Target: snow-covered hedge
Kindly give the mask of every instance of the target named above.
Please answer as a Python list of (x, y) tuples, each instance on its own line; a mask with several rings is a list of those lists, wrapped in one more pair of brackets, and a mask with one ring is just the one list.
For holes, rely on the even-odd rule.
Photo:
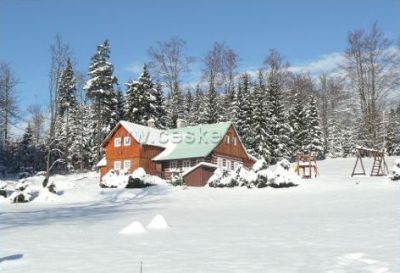
[(390, 175), (390, 179), (396, 181), (400, 180), (400, 159), (396, 159), (395, 163), (391, 171)]
[(110, 170), (105, 176), (104, 174), (103, 180), (100, 187), (109, 188), (142, 188), (151, 186), (165, 182), (161, 178), (147, 174), (146, 173), (143, 168), (137, 168), (133, 173), (121, 172), (119, 174), (113, 170)]
[(223, 187), (233, 187), (262, 188), (270, 186), (271, 187), (287, 187), (296, 186), (297, 176), (290, 169), (290, 164), (288, 160), (283, 160), (277, 163), (276, 170), (272, 171), (267, 165), (265, 161), (260, 160), (255, 163), (252, 169), (248, 169), (240, 167), (234, 171), (223, 169), (217, 169), (211, 177), (208, 183), (210, 187), (222, 188)]

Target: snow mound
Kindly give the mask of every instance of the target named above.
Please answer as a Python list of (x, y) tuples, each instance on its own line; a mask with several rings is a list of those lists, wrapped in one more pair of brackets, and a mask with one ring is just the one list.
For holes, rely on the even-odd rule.
[(46, 188), (45, 188), (41, 190), (40, 190), (37, 197), (34, 200), (34, 202), (45, 203), (51, 203), (56, 202), (60, 200), (60, 198), (58, 195), (51, 192)]
[(139, 234), (146, 233), (146, 231), (142, 223), (138, 221), (134, 221), (119, 232), (121, 234)]
[(160, 215), (156, 215), (147, 226), (148, 229), (164, 229), (169, 228), (169, 226), (167, 222), (163, 216), (159, 214)]

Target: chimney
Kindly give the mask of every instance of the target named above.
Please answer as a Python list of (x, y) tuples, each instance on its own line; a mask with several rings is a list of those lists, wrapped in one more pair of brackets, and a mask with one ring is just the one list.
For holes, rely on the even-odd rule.
[(186, 127), (186, 121), (183, 119), (177, 119), (176, 123), (177, 127), (177, 128), (181, 128)]
[(151, 128), (155, 128), (155, 123), (154, 119), (149, 119), (147, 122), (147, 126)]

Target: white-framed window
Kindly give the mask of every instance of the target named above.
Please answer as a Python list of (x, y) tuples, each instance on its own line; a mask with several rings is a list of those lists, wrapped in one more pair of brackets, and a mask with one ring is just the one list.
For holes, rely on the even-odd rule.
[(183, 168), (190, 168), (191, 165), (190, 162), (191, 164), (190, 160), (183, 160)]
[(124, 137), (124, 146), (130, 146), (131, 144), (131, 138), (129, 137)]
[(235, 169), (235, 161), (231, 161), (230, 164), (230, 169), (233, 170)]
[(177, 168), (177, 161), (171, 161), (169, 162), (170, 168), (170, 170), (176, 170)]
[(237, 144), (237, 138), (235, 137), (233, 137), (233, 143), (235, 147)]
[(114, 161), (114, 170), (121, 170), (121, 161)]
[(131, 161), (129, 160), (124, 160), (123, 165), (124, 163), (123, 167), (125, 170), (129, 170), (131, 167)]
[(116, 147), (120, 147), (121, 145), (121, 138), (115, 138), (114, 141), (114, 146)]
[(225, 136), (226, 142), (229, 146), (230, 142), (230, 136), (228, 135)]
[(222, 168), (226, 168), (227, 166), (227, 160), (223, 158), (222, 161)]

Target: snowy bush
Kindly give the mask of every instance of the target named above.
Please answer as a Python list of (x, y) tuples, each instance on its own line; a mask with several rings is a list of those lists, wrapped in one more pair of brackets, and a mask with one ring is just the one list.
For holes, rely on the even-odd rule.
[(30, 202), (33, 198), (33, 194), (29, 184), (26, 180), (24, 180), (22, 181), (17, 183), (17, 184), (15, 187), (15, 191), (10, 195), (9, 199), (14, 203), (23, 203)]
[(251, 170), (241, 167), (234, 171), (222, 169), (217, 169), (211, 177), (208, 183), (210, 187), (235, 187), (237, 186), (250, 188), (257, 187), (255, 188), (273, 187), (275, 188), (296, 186), (297, 176), (290, 169), (290, 164), (288, 160), (282, 160), (277, 163), (275, 172), (269, 169), (265, 161), (260, 160), (255, 163)]
[(114, 171), (115, 170), (110, 170), (105, 176), (104, 174), (103, 180), (100, 186), (104, 188), (142, 188), (147, 187), (155, 185), (154, 184), (159, 182), (159, 180), (150, 175), (146, 174), (143, 168), (137, 168), (134, 172), (130, 174), (121, 170), (119, 174)]
[(2, 181), (0, 181), (0, 197), (3, 196), (5, 198), (7, 198), (8, 193), (7, 192), (7, 183)]
[(400, 180), (400, 159), (396, 159), (395, 163), (391, 171), (390, 175), (390, 179), (394, 181)]
[(217, 168), (214, 173), (210, 178), (208, 182), (209, 186), (212, 187), (218, 188), (227, 187), (233, 187), (238, 186), (238, 181), (234, 178), (237, 178), (237, 174), (231, 172), (231, 171), (224, 169)]
[(183, 184), (183, 179), (181, 175), (177, 174), (171, 174), (171, 177), (170, 184), (174, 186), (182, 186)]
[(276, 188), (297, 186), (298, 185), (294, 182), (297, 182), (298, 178), (295, 173), (290, 170), (290, 164), (288, 160), (284, 159), (277, 163), (276, 169), (274, 173), (273, 172), (274, 177), (273, 178), (271, 177), (269, 181), (269, 186)]

